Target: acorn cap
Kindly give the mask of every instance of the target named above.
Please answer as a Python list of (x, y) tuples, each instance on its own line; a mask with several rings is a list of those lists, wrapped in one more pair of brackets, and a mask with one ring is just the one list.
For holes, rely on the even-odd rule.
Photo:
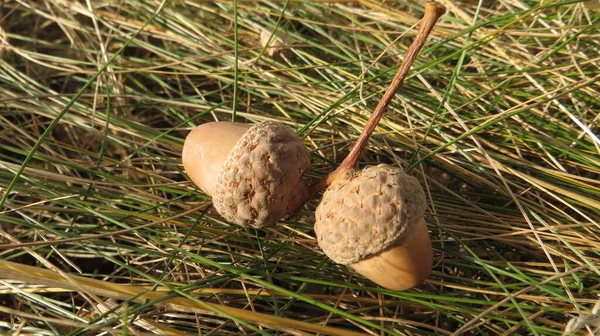
[(218, 176), (213, 197), (213, 203), (218, 212), (226, 219), (239, 225), (259, 228), (273, 223), (295, 210), (299, 201), (306, 192), (306, 187), (302, 180), (302, 176), (310, 167), (310, 159), (308, 150), (301, 139), (288, 127), (272, 121), (265, 121), (251, 127), (240, 139), (233, 148), (224, 163), (223, 168)]
[(316, 222), (314, 227), (319, 245), (327, 256), (337, 263), (346, 265), (355, 263), (378, 253), (399, 243), (423, 216), (425, 208), (425, 194), (418, 181), (398, 168), (383, 164), (369, 167), (359, 172), (352, 170), (334, 181), (325, 192), (321, 202), (316, 210)]

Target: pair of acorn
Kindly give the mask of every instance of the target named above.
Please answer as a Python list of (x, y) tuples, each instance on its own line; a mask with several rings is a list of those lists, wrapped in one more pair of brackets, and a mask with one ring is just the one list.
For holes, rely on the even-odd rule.
[(422, 283), (431, 272), (433, 252), (427, 226), (423, 218), (425, 207), (425, 194), (417, 180), (396, 167), (382, 164), (356, 171), (355, 166), (359, 156), (424, 43), (426, 38), (445, 9), (433, 2), (426, 2), (422, 24), (401, 66), (350, 153), (337, 169), (313, 185), (306, 183), (304, 175), (310, 168), (310, 155), (301, 138), (287, 126), (271, 121), (265, 121), (254, 125), (230, 122), (210, 122), (194, 128), (185, 140), (182, 156), (184, 168), (193, 182), (212, 198), (214, 207), (228, 221), (247, 227), (261, 228), (273, 224), (294, 212), (319, 191), (326, 189), (316, 211), (315, 231), (318, 244), (327, 256), (335, 262), (349, 266), (381, 286), (396, 290), (404, 290)]

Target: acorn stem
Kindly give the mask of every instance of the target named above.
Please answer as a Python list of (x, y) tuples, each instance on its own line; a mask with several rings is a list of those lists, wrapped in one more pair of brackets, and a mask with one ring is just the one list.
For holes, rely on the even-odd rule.
[(402, 63), (399, 67), (390, 85), (379, 102), (348, 155), (338, 167), (338, 168), (309, 187), (308, 196), (310, 198), (328, 186), (339, 176), (356, 166), (359, 157), (389, 104), (401, 86), (408, 72), (414, 61), (423, 47), (428, 36), (439, 18), (445, 13), (446, 9), (442, 6), (433, 1), (428, 1), (425, 5), (424, 15), (421, 24), (413, 42), (410, 46)]

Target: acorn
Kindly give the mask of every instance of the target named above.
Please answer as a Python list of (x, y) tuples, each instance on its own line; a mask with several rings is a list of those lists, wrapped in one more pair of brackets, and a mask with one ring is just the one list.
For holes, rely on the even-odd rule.
[(227, 220), (242, 226), (260, 228), (274, 223), (294, 211), (305, 201), (307, 187), (303, 180), (303, 176), (310, 167), (310, 158), (308, 150), (299, 136), (287, 126), (271, 121), (264, 121), (254, 125), (230, 122), (211, 122), (203, 124), (193, 129), (185, 140), (182, 155), (183, 165), (188, 175), (195, 184), (208, 195), (212, 196), (213, 204), (218, 212)]
[(371, 166), (359, 171), (355, 169), (356, 163), (387, 107), (402, 84), (407, 72), (423, 46), (428, 35), (441, 15), (445, 13), (445, 8), (430, 0), (425, 5), (425, 14), (418, 32), (395, 76), (348, 155), (337, 169), (309, 188), (309, 196), (327, 187), (316, 210), (315, 230), (318, 244), (327, 256), (335, 262), (349, 266), (374, 282), (386, 288), (397, 290), (405, 290), (421, 284), (430, 274), (433, 263), (433, 251), (427, 227), (423, 217), (425, 208), (425, 194), (422, 187), (415, 178), (408, 175), (402, 169), (388, 165)]
[(432, 268), (433, 252), (426, 224), (423, 218), (425, 207), (425, 194), (418, 181), (398, 168), (383, 164), (358, 171), (353, 169), (347, 170), (343, 176), (338, 176), (326, 190), (316, 210), (315, 232), (318, 244), (326, 255), (336, 263), (348, 265), (377, 284), (390, 289), (403, 290), (413, 287), (423, 282), (428, 276)]

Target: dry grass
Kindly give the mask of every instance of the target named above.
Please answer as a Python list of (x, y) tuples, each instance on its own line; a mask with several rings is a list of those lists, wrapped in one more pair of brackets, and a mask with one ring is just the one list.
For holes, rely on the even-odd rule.
[[(309, 176), (315, 179), (334, 169), (353, 142), (388, 83), (413, 35), (422, 11), (422, 3), (396, 1), (278, 2), (238, 1), (236, 17), (231, 2), (130, 0), (114, 1), (30, 0), (0, 1), (0, 333), (46, 335), (141, 334), (321, 334), (478, 335), (549, 335), (598, 333), (600, 302), (600, 113), (600, 13), (594, 1), (440, 1), (448, 9), (372, 139), (360, 165), (388, 162), (404, 167), (421, 180), (428, 194), (427, 218), (435, 250), (435, 269), (426, 284), (407, 292), (383, 290), (343, 266), (332, 263), (318, 250), (312, 229), (315, 198), (296, 216), (262, 231), (241, 229), (223, 221), (210, 205), (210, 199), (189, 183), (179, 159), (184, 136), (195, 125), (216, 119), (255, 122), (272, 118), (297, 129), (311, 150), (314, 164)], [(261, 31), (285, 33), (297, 41), (283, 57), (274, 56), (259, 43)]]

